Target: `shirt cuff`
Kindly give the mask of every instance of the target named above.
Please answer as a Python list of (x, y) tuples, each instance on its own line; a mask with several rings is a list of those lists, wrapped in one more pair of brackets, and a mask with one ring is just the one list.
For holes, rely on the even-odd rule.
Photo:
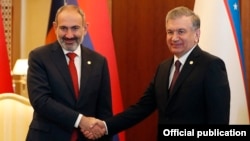
[(105, 135), (108, 135), (108, 129), (105, 121), (103, 121), (104, 125), (105, 125), (105, 129), (106, 129)]
[(79, 114), (77, 119), (74, 125), (75, 128), (78, 128), (82, 117), (84, 115), (80, 114)]

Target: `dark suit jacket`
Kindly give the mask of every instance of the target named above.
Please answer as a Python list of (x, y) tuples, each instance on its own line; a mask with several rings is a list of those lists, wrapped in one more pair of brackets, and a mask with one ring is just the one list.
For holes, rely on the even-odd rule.
[(138, 102), (130, 107), (126, 110), (110, 119), (106, 120), (109, 134), (115, 133), (130, 127), (141, 121), (154, 111), (157, 109), (159, 116), (158, 123), (159, 125), (164, 124), (229, 124), (230, 100), (230, 89), (226, 70), (224, 62), (219, 58), (201, 50), (197, 45), (188, 57), (182, 69), (171, 94), (168, 89), (170, 69), (173, 62), (173, 58), (164, 61), (159, 65), (154, 77), (144, 94)]
[[(30, 52), (29, 57), (29, 66), (27, 79), (29, 99), (34, 109), (33, 121), (31, 122), (27, 137), (27, 141), (69, 141), (77, 118), (79, 113), (87, 116), (91, 116), (102, 119), (105, 119), (112, 116), (111, 93), (109, 73), (107, 61), (103, 56), (87, 48), (81, 46), (82, 63), (81, 64), (81, 74), (80, 93), (78, 101), (75, 99), (74, 94), (73, 86), (66, 60), (62, 49), (58, 42), (45, 46), (37, 48)], [(79, 129), (80, 141), (86, 140), (80, 132)], [(92, 63), (88, 63), (89, 60)]]

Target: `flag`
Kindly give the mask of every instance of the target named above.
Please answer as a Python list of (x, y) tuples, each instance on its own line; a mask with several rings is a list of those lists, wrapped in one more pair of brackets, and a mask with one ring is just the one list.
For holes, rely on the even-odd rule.
[(249, 97), (248, 87), (246, 79), (246, 71), (244, 57), (242, 38), (241, 32), (240, 13), (239, 4), (238, 0), (195, 0), (194, 11), (200, 17), (201, 21), (201, 35), (200, 39), (199, 44), (203, 49), (213, 54), (218, 56), (223, 59), (226, 65), (231, 93), (230, 121), (230, 124), (249, 124), (249, 112), (250, 102)]
[[(114, 114), (116, 114), (124, 110), (123, 109), (121, 94), (119, 79), (115, 53), (112, 35), (111, 32), (111, 27), (109, 14), (108, 9), (108, 5), (107, 0), (78, 0), (77, 2), (79, 6), (83, 9), (86, 14), (87, 18), (88, 23), (89, 21), (88, 33), (86, 37), (84, 43), (83, 41), (84, 45), (91, 48), (105, 56), (107, 58), (110, 72), (111, 82), (112, 100), (113, 110)], [(125, 134), (126, 133), (122, 132), (118, 134), (120, 135), (114, 137), (114, 141), (125, 141)]]
[(49, 18), (48, 23), (48, 25), (46, 39), (45, 43), (48, 44), (53, 42), (57, 40), (53, 26), (53, 22), (55, 19), (56, 13), (59, 8), (64, 5), (64, 0), (51, 0), (51, 5)]
[[(116, 59), (114, 46), (113, 41), (112, 33), (108, 8), (108, 4), (107, 0), (67, 0), (67, 4), (70, 4), (79, 5), (83, 10), (86, 15), (87, 21), (89, 23), (88, 30), (83, 42), (83, 45), (98, 52), (106, 57), (108, 62), (108, 66), (110, 71), (111, 86), (112, 96), (112, 102), (113, 110), (114, 114), (116, 114), (123, 111), (123, 107), (120, 86), (118, 72)], [(119, 133), (119, 134), (114, 136), (114, 141), (125, 141), (125, 133), (124, 131)]]
[(0, 64), (0, 93), (5, 93), (9, 92), (9, 93), (13, 92), (13, 87), (12, 83), (11, 70), (10, 68), (8, 55), (6, 42), (5, 37), (5, 32), (3, 23), (2, 12), (2, 6), (0, 6), (0, 58), (1, 56), (0, 62), (1, 66)]

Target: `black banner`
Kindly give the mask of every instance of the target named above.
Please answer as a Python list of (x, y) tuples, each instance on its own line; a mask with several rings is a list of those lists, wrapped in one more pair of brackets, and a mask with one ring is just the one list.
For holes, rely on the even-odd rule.
[(250, 125), (160, 125), (158, 129), (158, 141), (164, 141), (168, 140), (172, 138), (176, 139), (180, 138), (184, 138), (197, 140), (217, 138), (228, 138), (228, 137), (236, 139), (240, 139), (239, 141), (247, 140), (248, 139), (249, 141), (250, 133)]

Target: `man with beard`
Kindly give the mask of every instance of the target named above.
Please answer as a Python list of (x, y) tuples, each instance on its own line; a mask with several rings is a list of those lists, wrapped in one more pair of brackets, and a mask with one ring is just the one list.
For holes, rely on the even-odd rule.
[[(55, 20), (53, 24), (57, 38), (57, 41), (51, 44), (39, 47), (31, 51), (29, 55), (29, 65), (27, 79), (28, 93), (30, 101), (34, 109), (33, 118), (26, 139), (28, 141), (83, 141), (87, 140), (79, 130), (89, 130), (90, 125), (89, 124), (93, 118), (88, 118), (87, 116), (95, 117), (103, 120), (112, 117), (111, 92), (109, 72), (106, 58), (99, 54), (81, 45), (82, 42), (87, 32), (87, 26), (84, 13), (79, 7), (72, 5), (66, 5), (58, 9)], [(100, 138), (101, 141), (111, 140), (111, 136), (105, 136)], [(67, 66), (73, 66), (75, 73), (71, 73), (71, 69)], [(73, 59), (69, 59), (73, 53)], [(94, 137), (99, 138), (100, 134)]]

